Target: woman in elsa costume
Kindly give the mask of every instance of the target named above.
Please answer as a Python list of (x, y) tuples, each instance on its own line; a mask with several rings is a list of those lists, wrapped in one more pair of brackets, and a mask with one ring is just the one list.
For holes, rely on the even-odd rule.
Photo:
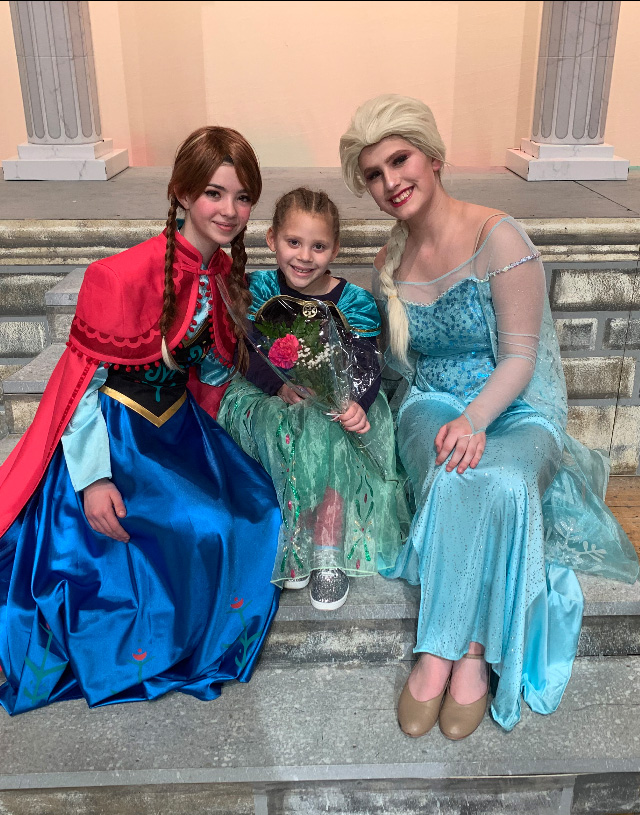
[(375, 283), (390, 337), (389, 362), (407, 378), (410, 386), (397, 416), (398, 451), (414, 488), (417, 506), (408, 544), (387, 577), (401, 577), (422, 587), (415, 652), (421, 655), (403, 688), (398, 707), (399, 726), (411, 737), (423, 736), (437, 722), (447, 738), (463, 739), (477, 728), (487, 708), (489, 668), (499, 677), (491, 709), (494, 719), (507, 731), (520, 719), (520, 694), (536, 713), (555, 711), (571, 674), (581, 625), (583, 600), (575, 569), (633, 583), (638, 574), (638, 560), (633, 547), (603, 501), (609, 473), (608, 459), (566, 435), (567, 396), (540, 257), (519, 225), (504, 213), (453, 199), (445, 191), (439, 178), (446, 151), (429, 107), (414, 99), (388, 94), (363, 103), (339, 144), (346, 185), (359, 196), (367, 189), (382, 211), (397, 218), (388, 242), (375, 260)]

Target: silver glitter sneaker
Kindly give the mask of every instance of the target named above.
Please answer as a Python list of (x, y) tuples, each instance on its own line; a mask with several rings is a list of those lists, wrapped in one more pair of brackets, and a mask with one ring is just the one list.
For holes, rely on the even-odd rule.
[(331, 569), (319, 569), (312, 572), (310, 587), (310, 601), (314, 608), (327, 611), (336, 610), (345, 603), (349, 590), (349, 579), (345, 573), (337, 568)]

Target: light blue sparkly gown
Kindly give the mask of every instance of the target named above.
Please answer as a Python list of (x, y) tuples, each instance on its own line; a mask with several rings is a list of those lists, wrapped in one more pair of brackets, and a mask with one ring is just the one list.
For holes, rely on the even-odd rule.
[[(502, 295), (500, 310), (494, 306), (496, 277), (526, 303), (531, 280), (544, 274), (534, 249), (515, 221), (503, 218), (468, 263), (428, 284), (399, 284), (399, 292), (408, 314), (413, 367), (405, 372), (411, 386), (396, 418), (399, 452), (414, 489), (417, 507), (408, 543), (395, 568), (384, 573), (422, 586), (416, 650), (458, 661), (472, 640), (484, 644), (486, 657), (499, 679), (492, 705), (493, 718), (507, 731), (520, 719), (520, 695), (536, 713), (550, 713), (557, 708), (571, 673), (581, 625), (583, 599), (574, 567), (632, 582), (639, 571), (634, 549), (602, 501), (609, 470), (604, 456), (584, 447), (565, 434), (566, 397), (555, 336), (543, 286), (538, 330), (501, 331), (500, 313), (510, 317)], [(435, 465), (434, 439), (441, 426), (459, 416), (483, 391), (492, 377), (486, 449), (477, 468), (460, 474)], [(491, 375), (507, 360), (528, 360), (539, 336), (534, 374), (515, 398), (509, 396), (509, 378)], [(529, 322), (524, 308), (514, 321)], [(487, 399), (477, 401), (486, 413)]]

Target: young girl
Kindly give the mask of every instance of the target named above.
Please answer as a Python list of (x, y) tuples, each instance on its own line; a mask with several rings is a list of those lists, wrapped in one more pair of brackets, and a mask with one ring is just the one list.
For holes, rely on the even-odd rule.
[[(381, 567), (394, 562), (401, 540), (400, 518), (407, 518), (403, 492), (396, 473), (392, 420), (386, 400), (379, 390), (380, 379), (357, 401), (351, 401), (345, 411), (337, 417), (328, 416), (316, 406), (309, 405), (273, 371), (258, 353), (250, 351), (250, 363), (246, 375), (233, 381), (221, 405), (219, 420), (241, 447), (264, 465), (274, 481), (284, 519), (272, 581), (286, 588), (304, 588), (311, 578), (310, 596), (313, 607), (334, 611), (346, 601), (350, 576), (372, 575)], [(278, 270), (252, 272), (249, 283), (253, 300), (247, 317), (257, 322), (264, 311), (279, 298), (307, 310), (319, 299), (327, 304), (336, 320), (351, 332), (356, 354), (361, 360), (374, 353), (381, 323), (373, 297), (364, 290), (330, 274), (329, 267), (339, 251), (339, 213), (327, 194), (300, 188), (287, 193), (277, 202), (272, 225), (267, 234), (267, 243), (276, 256)], [(364, 445), (375, 451), (382, 467), (374, 467), (368, 454), (350, 441), (348, 433), (358, 434)]]
[[(261, 193), (261, 179), (254, 151), (238, 132), (224, 128), (207, 127), (194, 132), (179, 148), (168, 190), (170, 206), (166, 230), (157, 237), (87, 268), (66, 350), (52, 376), (34, 422), (0, 472), (2, 503), (0, 514), (0, 660), (8, 680), (0, 689), (0, 702), (11, 715), (58, 700), (84, 697), (91, 706), (153, 698), (175, 689), (205, 700), (219, 696), (221, 682), (232, 678), (247, 682), (277, 605), (278, 593), (270, 582), (281, 519), (272, 484), (261, 468), (238, 448), (199, 405), (214, 413), (231, 374), (236, 347), (239, 368), (247, 367), (245, 342), (235, 336), (214, 278), (223, 277), (237, 311), (244, 312), (250, 299), (244, 276), (244, 233), (251, 209)], [(177, 231), (177, 210), (184, 210), (184, 227)], [(219, 247), (231, 242), (232, 262)]]

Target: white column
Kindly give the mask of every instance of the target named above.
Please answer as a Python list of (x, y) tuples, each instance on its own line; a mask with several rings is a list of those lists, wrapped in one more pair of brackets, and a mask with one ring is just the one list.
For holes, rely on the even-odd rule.
[(5, 180), (106, 180), (128, 167), (128, 151), (124, 149), (114, 150), (112, 140), (102, 138), (88, 2), (84, 0), (11, 0), (10, 5), (28, 139), (27, 143), (18, 146), (18, 156), (2, 161)]
[(614, 146), (603, 143), (620, 6), (619, 0), (554, 1), (544, 0), (536, 90), (531, 139), (521, 139), (520, 149), (507, 151), (506, 166), (529, 181), (548, 180), (627, 180), (629, 162), (614, 155)]

